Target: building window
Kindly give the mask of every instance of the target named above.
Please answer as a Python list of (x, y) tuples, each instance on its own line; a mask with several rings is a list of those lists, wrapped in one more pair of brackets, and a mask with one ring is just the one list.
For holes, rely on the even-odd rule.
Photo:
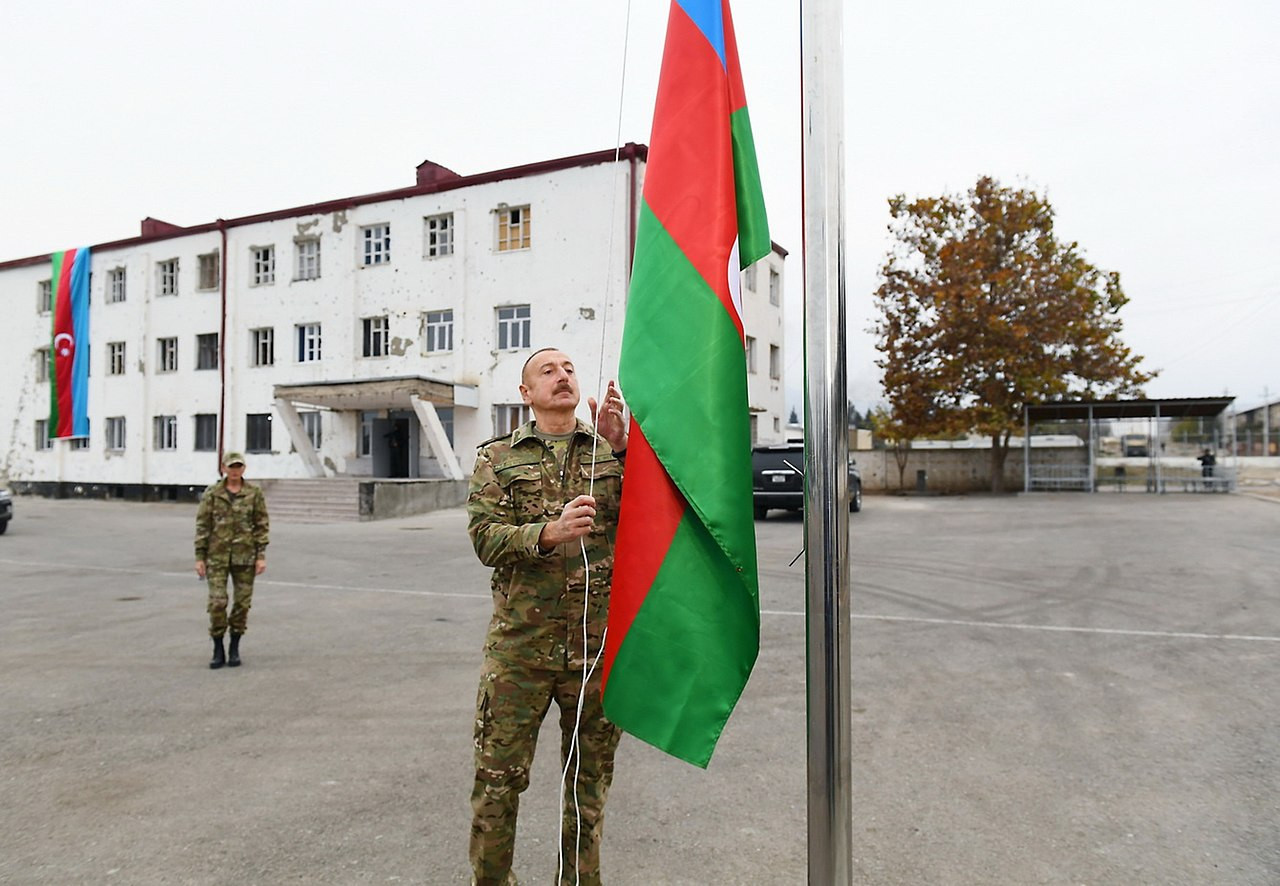
[(301, 324), (296, 326), (297, 338), (297, 362), (312, 362), (321, 360), (321, 323)]
[(105, 443), (107, 451), (124, 451), (126, 444), (126, 419), (122, 416), (117, 417), (107, 417), (106, 422), (106, 438)]
[(453, 309), (425, 312), (425, 351), (431, 353), (449, 351), (453, 350)]
[(253, 265), (252, 282), (254, 286), (275, 284), (275, 254), (274, 245), (262, 247), (252, 247), (252, 253)]
[(769, 358), (769, 372), (770, 378), (776, 380), (781, 379), (781, 348), (775, 345), (770, 345)]
[(499, 435), (505, 435), (510, 433), (532, 418), (529, 406), (522, 404), (496, 404), (494, 408), (494, 434)]
[(153, 417), (153, 449), (160, 451), (177, 450), (177, 417), (173, 415), (161, 415)]
[(52, 280), (42, 280), (37, 285), (37, 308), (39, 313), (43, 314), (52, 312)]
[(775, 416), (772, 420), (774, 434), (777, 435), (781, 433), (780, 418)]
[(531, 338), (530, 317), (530, 305), (517, 305), (496, 308), (498, 350), (510, 350), (530, 347)]
[(177, 371), (178, 365), (178, 340), (175, 336), (157, 339), (158, 350), (157, 359), (157, 372), (164, 373)]
[(781, 286), (781, 281), (780, 274), (775, 270), (771, 268), (769, 272), (769, 300), (771, 304), (776, 306), (780, 304)]
[(747, 336), (745, 345), (746, 355), (746, 363), (748, 373), (756, 373), (756, 361), (757, 343), (755, 337)]
[(195, 414), (194, 419), (194, 451), (217, 451), (218, 418), (217, 414), (207, 413), (205, 414)]
[(366, 457), (372, 454), (373, 423), (378, 417), (378, 413), (374, 411), (365, 411), (360, 413), (360, 423), (358, 449), (357, 456)]
[(73, 451), (82, 451), (89, 450), (91, 444), (90, 437), (86, 436), (84, 437), (76, 437), (68, 439), (69, 449)]
[(497, 211), (497, 251), (510, 251), (530, 248), (530, 209), (528, 205), (517, 207), (508, 207), (500, 205)]
[(320, 275), (320, 240), (315, 238), (295, 240), (296, 267), (295, 280), (305, 280), (318, 279)]
[(274, 328), (269, 327), (265, 328), (259, 328), (251, 330), (251, 365), (255, 367), (270, 366), (274, 364)]
[(197, 334), (197, 370), (210, 370), (217, 369), (219, 364), (219, 337), (218, 333)]
[(453, 407), (436, 407), (436, 411), (447, 439), (452, 447), (454, 443), (454, 411)]
[(125, 372), (126, 348), (126, 342), (109, 342), (107, 346), (108, 348), (108, 375), (123, 375)]
[(746, 289), (754, 292), (756, 288), (757, 278), (757, 266), (753, 263), (743, 271), (743, 282)]
[(203, 290), (218, 289), (220, 277), (219, 253), (215, 251), (211, 253), (203, 254), (198, 256), (198, 289)]
[(50, 375), (51, 348), (40, 348), (35, 351), (36, 369), (36, 382), (48, 382)]
[(158, 281), (158, 295), (163, 296), (172, 296), (178, 294), (178, 272), (179, 262), (177, 258), (157, 263)]
[(108, 270), (107, 303), (113, 303), (125, 302), (126, 298), (126, 269), (122, 267)]
[(391, 237), (389, 224), (362, 227), (363, 265), (369, 266), (387, 263), (390, 261), (390, 249)]
[(48, 432), (48, 419), (40, 419), (35, 421), (35, 448), (38, 450), (48, 450), (52, 448), (52, 444)]
[(362, 322), (363, 340), (362, 356), (367, 357), (383, 357), (389, 354), (389, 321), (387, 316), (377, 317), (363, 318)]
[(305, 432), (313, 447), (318, 450), (320, 448), (322, 440), (322, 423), (321, 419), (322, 413), (318, 411), (308, 411), (298, 413)]
[(425, 217), (425, 257), (439, 257), (453, 254), (453, 213), (447, 213)]
[(749, 417), (750, 437), (751, 444), (754, 445), (758, 442), (758, 415), (752, 415)]
[(248, 414), (246, 418), (246, 451), (252, 453), (271, 452), (272, 418), (270, 413)]

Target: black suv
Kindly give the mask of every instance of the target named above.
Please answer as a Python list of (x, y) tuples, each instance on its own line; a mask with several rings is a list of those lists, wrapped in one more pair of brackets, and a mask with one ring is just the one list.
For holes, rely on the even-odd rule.
[[(803, 510), (804, 485), (802, 473), (804, 466), (804, 448), (802, 442), (753, 447), (752, 457), (754, 514), (757, 519), (765, 519), (770, 508), (798, 511)], [(848, 465), (849, 508), (851, 512), (860, 512), (862, 501), (861, 477), (855, 461), (851, 456)]]
[(10, 492), (0, 487), (0, 534), (2, 534), (7, 530), (8, 524), (13, 515), (13, 510), (12, 497)]

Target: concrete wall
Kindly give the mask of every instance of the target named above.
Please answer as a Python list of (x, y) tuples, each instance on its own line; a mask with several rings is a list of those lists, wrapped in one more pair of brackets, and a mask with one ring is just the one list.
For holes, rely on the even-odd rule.
[(383, 519), (408, 516), (459, 506), (466, 501), (468, 486), (467, 482), (441, 479), (407, 482), (369, 480), (360, 483), (360, 514), (362, 520)]
[[(957, 493), (989, 491), (991, 487), (991, 451), (987, 449), (909, 449), (903, 480), (906, 490), (915, 491), (917, 482), (917, 471), (927, 471), (927, 489), (932, 492), (953, 494)], [(861, 472), (864, 494), (894, 493), (899, 491), (898, 467), (892, 449), (853, 452)], [(1053, 448), (1038, 447), (1032, 452), (1033, 465), (1087, 465), (1087, 451), (1081, 447)], [(1010, 449), (1004, 465), (1004, 487), (1006, 491), (1022, 491), (1024, 483), (1023, 449)]]

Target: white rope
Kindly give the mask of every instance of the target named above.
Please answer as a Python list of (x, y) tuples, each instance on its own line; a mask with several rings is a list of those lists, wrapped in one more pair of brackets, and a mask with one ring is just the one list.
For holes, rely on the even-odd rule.
[[(596, 412), (592, 417), (592, 462), (594, 466), (599, 442), (599, 413), (603, 409), (607, 391), (604, 387), (604, 358), (612, 287), (623, 113), (626, 88), (626, 75), (631, 3), (627, 0), (615, 143), (615, 151), (610, 210), (610, 220), (597, 378), (595, 389), (598, 395)], [(573, 732), (566, 754), (561, 777), (557, 843), (558, 851), (557, 883), (563, 880), (564, 860), (563, 832), (565, 813), (565, 789), (569, 767), (573, 765), (574, 775), (572, 796), (575, 815), (574, 882), (580, 884), (580, 857), (582, 824), (578, 790), (581, 765), (580, 729), (587, 686), (600, 660), (607, 635), (606, 625), (596, 654), (589, 667), (584, 667), (578, 695)], [(579, 539), (584, 568), (582, 639), (584, 657), (588, 652), (588, 618), (590, 603), (590, 563), (584, 536)], [(593, 468), (588, 485), (588, 494), (594, 496), (595, 472)]]

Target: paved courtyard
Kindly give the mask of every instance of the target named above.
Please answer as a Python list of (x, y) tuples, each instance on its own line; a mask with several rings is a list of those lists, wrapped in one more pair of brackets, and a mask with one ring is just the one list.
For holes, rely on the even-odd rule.
[[(208, 671), (203, 585), (190, 569), (194, 506), (20, 499), (0, 556), (0, 884), (465, 884), (472, 708), (489, 605), (486, 572), (469, 550), (461, 510), (366, 525), (276, 525), (238, 670)], [(861, 884), (1280, 884), (1280, 505), (1244, 496), (873, 497), (853, 520), (853, 870)], [(798, 519), (776, 513), (758, 527), (762, 584), (762, 650), (753, 678), (706, 772), (672, 760), (634, 740), (623, 740), (609, 809), (604, 858), (610, 884), (780, 884), (806, 881), (804, 588)], [(553, 880), (558, 770), (546, 732), (522, 814), (516, 865), (523, 883)]]

